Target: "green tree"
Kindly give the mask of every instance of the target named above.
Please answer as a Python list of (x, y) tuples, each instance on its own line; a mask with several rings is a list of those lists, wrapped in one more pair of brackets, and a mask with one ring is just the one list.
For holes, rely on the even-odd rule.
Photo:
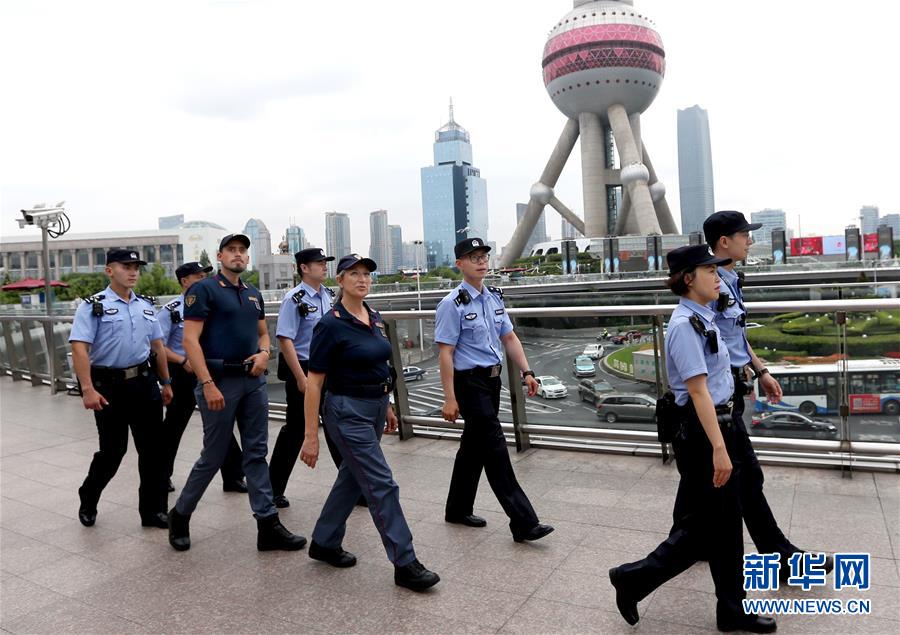
[(241, 274), (240, 278), (246, 283), (255, 287), (259, 288), (259, 271), (250, 271), (248, 270)]
[(135, 288), (135, 292), (142, 295), (147, 295), (155, 297), (170, 295), (178, 295), (181, 291), (181, 287), (175, 280), (167, 276), (165, 269), (160, 264), (155, 264), (148, 270), (143, 272)]
[(211, 260), (210, 262), (209, 256), (206, 250), (202, 250), (200, 256), (199, 263), (200, 261), (201, 266), (205, 267), (211, 265)]
[(55, 290), (56, 298), (62, 301), (73, 300), (76, 298), (86, 298), (101, 292), (109, 283), (107, 276), (103, 273), (95, 272), (97, 273), (77, 273), (63, 274), (62, 281), (68, 284), (69, 288), (61, 287)]

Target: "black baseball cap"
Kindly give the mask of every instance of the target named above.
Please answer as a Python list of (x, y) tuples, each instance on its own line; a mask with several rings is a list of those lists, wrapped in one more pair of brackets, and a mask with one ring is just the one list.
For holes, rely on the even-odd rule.
[(370, 272), (377, 270), (377, 265), (373, 259), (363, 257), (357, 254), (350, 254), (341, 258), (338, 263), (336, 270), (336, 273), (341, 273), (345, 270), (352, 267), (358, 263), (365, 265)]
[(742, 231), (748, 231), (757, 230), (762, 227), (762, 223), (749, 223), (741, 212), (735, 211), (720, 211), (712, 214), (704, 221), (703, 226), (704, 233), (706, 240), (709, 245), (715, 245), (719, 238), (723, 236), (729, 236)]
[(106, 255), (106, 265), (116, 262), (127, 264), (130, 263), (136, 263), (140, 265), (145, 265), (148, 263), (141, 259), (138, 252), (132, 250), (119, 248), (113, 248), (108, 251)]
[(307, 248), (295, 253), (295, 259), (298, 266), (301, 264), (307, 264), (313, 262), (331, 261), (335, 260), (335, 257), (326, 255), (323, 249), (319, 248)]
[(471, 252), (480, 249), (489, 252), (491, 248), (483, 239), (477, 238), (471, 238), (460, 241), (456, 244), (454, 248), (456, 259), (459, 259)]
[(176, 279), (180, 281), (181, 279), (190, 275), (203, 272), (204, 273), (208, 273), (214, 270), (212, 266), (204, 266), (200, 263), (195, 261), (193, 262), (187, 262), (178, 267), (175, 272)]
[(689, 245), (676, 248), (669, 252), (666, 257), (669, 268), (669, 275), (673, 275), (680, 272), (700, 266), (712, 264), (719, 266), (730, 264), (732, 260), (728, 258), (719, 258), (714, 255), (711, 249), (708, 245)]
[(235, 240), (241, 242), (245, 247), (249, 249), (251, 245), (251, 241), (250, 238), (243, 234), (238, 233), (234, 234), (229, 234), (222, 238), (219, 245), (219, 251), (221, 252), (226, 245), (230, 242)]

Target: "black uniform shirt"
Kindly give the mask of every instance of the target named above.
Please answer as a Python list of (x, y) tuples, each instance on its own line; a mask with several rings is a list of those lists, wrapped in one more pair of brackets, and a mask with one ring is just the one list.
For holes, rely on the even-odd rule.
[(259, 344), (258, 322), (265, 318), (263, 301), (259, 290), (241, 280), (235, 286), (220, 273), (212, 277), (201, 280), (191, 286), (185, 295), (184, 319), (205, 321), (200, 342), (205, 358), (229, 361), (242, 361), (257, 353)]
[(386, 381), (391, 377), (387, 362), (391, 355), (391, 348), (381, 316), (363, 303), (369, 314), (370, 327), (349, 313), (341, 303), (337, 304), (319, 320), (314, 329), (310, 348), (309, 367), (311, 372), (325, 373), (331, 385), (375, 385)]

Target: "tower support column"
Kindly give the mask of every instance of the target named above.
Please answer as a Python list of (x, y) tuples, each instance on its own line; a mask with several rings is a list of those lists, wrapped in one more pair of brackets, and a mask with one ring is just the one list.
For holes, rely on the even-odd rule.
[(609, 234), (605, 173), (606, 165), (606, 147), (603, 128), (599, 115), (595, 113), (580, 113), (579, 118), (579, 129), (581, 141), (582, 173), (584, 213), (584, 235), (588, 237), (601, 237)]
[(640, 234), (661, 234), (660, 226), (656, 216), (648, 185), (649, 171), (642, 161), (626, 110), (621, 104), (614, 104), (606, 111), (620, 156), (621, 168), (620, 175), (622, 183), (629, 195), (630, 203), (630, 215), (637, 224)]

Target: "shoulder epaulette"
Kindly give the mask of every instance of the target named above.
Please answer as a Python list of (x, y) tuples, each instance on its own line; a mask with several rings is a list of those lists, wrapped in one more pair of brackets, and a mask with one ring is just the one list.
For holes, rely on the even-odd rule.
[(157, 299), (157, 298), (152, 296), (139, 294), (135, 294), (138, 298), (142, 299), (150, 304), (155, 306)]
[(164, 308), (165, 308), (170, 311), (170, 312), (175, 310), (181, 303), (181, 301), (176, 299), (165, 305)]
[(105, 299), (105, 295), (103, 294), (98, 294), (85, 298), (84, 302), (88, 303), (92, 303), (99, 302)]
[(491, 286), (487, 286), (487, 289), (492, 293), (496, 294), (502, 301), (503, 297), (503, 290), (499, 287)]
[(334, 290), (329, 287), (323, 285), (326, 290), (331, 296), (333, 299), (336, 295), (336, 294)]

